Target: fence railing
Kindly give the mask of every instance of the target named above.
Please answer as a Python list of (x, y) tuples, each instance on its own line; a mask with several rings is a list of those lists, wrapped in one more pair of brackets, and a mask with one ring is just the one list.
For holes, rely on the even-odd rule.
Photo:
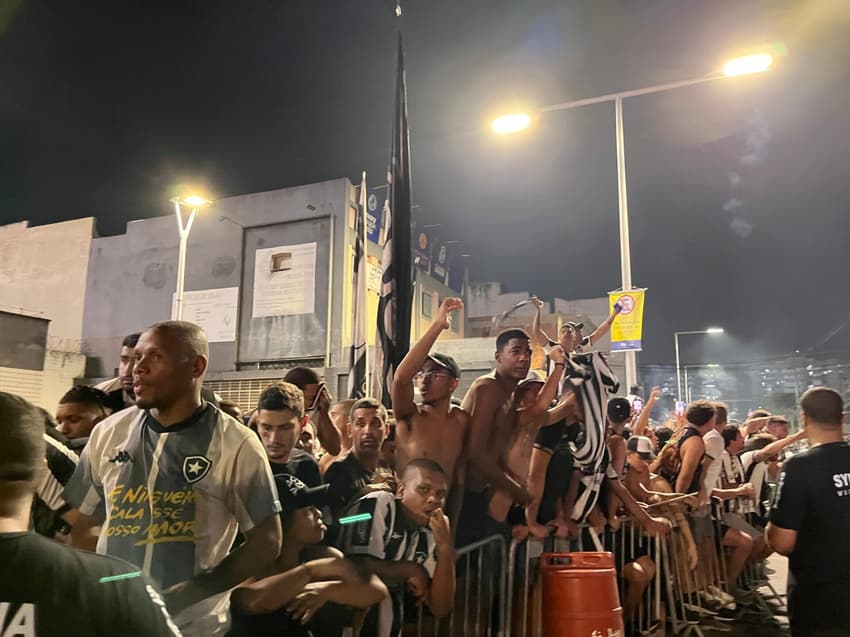
[[(583, 524), (579, 537), (571, 540), (558, 538), (512, 540), (509, 546), (503, 536), (495, 535), (458, 550), (457, 585), (454, 611), (448, 617), (438, 621), (420, 608), (415, 620), (415, 633), (409, 624), (404, 635), (483, 637), (544, 637), (541, 608), (542, 592), (539, 561), (544, 552), (610, 551), (614, 554), (626, 623), (631, 625), (631, 635), (701, 635), (706, 624), (714, 631), (728, 631), (731, 624), (721, 623), (735, 607), (732, 594), (736, 590), (765, 592), (754, 596), (745, 611), (770, 621), (783, 611), (784, 599), (766, 579), (763, 562), (748, 563), (737, 582), (730, 582), (726, 570), (724, 535), (728, 526), (724, 525), (724, 513), (741, 510), (743, 502), (733, 502), (731, 506), (713, 505), (710, 512), (694, 512), (668, 516), (674, 528), (667, 537), (648, 538), (637, 523), (629, 518), (621, 519), (619, 529), (598, 534)], [(738, 618), (744, 611), (739, 607)]]

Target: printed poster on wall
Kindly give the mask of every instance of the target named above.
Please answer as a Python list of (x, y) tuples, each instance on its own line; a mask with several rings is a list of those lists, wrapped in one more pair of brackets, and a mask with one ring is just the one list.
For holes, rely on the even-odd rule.
[(256, 250), (252, 314), (253, 318), (309, 314), (313, 314), (315, 310), (315, 285), (317, 242), (307, 243)]
[[(236, 330), (239, 287), (224, 288), (190, 291), (184, 292), (183, 320), (194, 323), (202, 328), (206, 334), (209, 342), (234, 342), (236, 338)], [(171, 318), (176, 320), (176, 294), (173, 293)]]
[(646, 289), (631, 289), (633, 290), (609, 292), (609, 306), (612, 313), (615, 304), (619, 303), (621, 310), (612, 324), (610, 333), (611, 339), (611, 352), (630, 351), (640, 351), (642, 347), (642, 329), (645, 293)]

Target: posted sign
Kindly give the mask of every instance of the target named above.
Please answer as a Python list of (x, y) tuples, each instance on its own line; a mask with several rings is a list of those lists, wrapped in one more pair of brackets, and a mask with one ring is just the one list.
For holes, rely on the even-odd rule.
[(626, 291), (609, 292), (609, 309), (613, 313), (615, 304), (619, 303), (622, 309), (611, 326), (611, 351), (639, 351), (643, 348), (641, 343), (644, 309), (645, 289), (635, 289)]

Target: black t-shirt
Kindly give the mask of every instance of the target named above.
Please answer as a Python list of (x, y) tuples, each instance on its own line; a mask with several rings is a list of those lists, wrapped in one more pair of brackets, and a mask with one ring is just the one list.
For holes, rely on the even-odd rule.
[(353, 453), (349, 452), (346, 457), (331, 464), (325, 472), (325, 481), (328, 485), (327, 503), (331, 511), (335, 523), (338, 516), (363, 495), (363, 488), (372, 482), (372, 474), (362, 467)]
[[(687, 493), (692, 493), (700, 490), (702, 486), (701, 482), (702, 474), (702, 459), (696, 466), (690, 483), (686, 490)], [(681, 455), (681, 450), (684, 443), (689, 439), (696, 436), (702, 438), (702, 436), (696, 428), (690, 425), (687, 425), (682, 435), (676, 443)], [(675, 489), (675, 478), (671, 486)], [(706, 456), (703, 453), (703, 458)]]
[(309, 487), (316, 487), (322, 484), (322, 478), (318, 463), (309, 453), (297, 448), (293, 448), (288, 463), (271, 463), (272, 471), (275, 475), (283, 473), (287, 473), (296, 477)]
[(850, 635), (850, 446), (845, 441), (820, 445), (785, 460), (780, 476), (778, 489), (769, 518), (772, 523), (781, 528), (797, 531), (796, 546), (788, 561), (793, 582), (789, 579), (789, 612), (792, 629), (802, 631), (818, 628), (847, 627)]
[(551, 425), (540, 429), (535, 440), (534, 447), (552, 456), (547, 468), (544, 489), (539, 509), (537, 523), (544, 524), (550, 522), (556, 517), (558, 500), (563, 496), (569, 486), (572, 473), (573, 463), (572, 445), (576, 442), (580, 427), (577, 422), (567, 426), (565, 419)]
[(152, 586), (143, 576), (137, 575), (126, 578), (108, 579), (117, 576), (138, 573), (138, 568), (119, 559), (72, 549), (33, 533), (0, 533), (0, 635), (36, 635), (43, 637), (76, 635), (88, 637), (120, 635), (124, 637), (179, 636), (180, 632), (169, 618), (161, 599)]

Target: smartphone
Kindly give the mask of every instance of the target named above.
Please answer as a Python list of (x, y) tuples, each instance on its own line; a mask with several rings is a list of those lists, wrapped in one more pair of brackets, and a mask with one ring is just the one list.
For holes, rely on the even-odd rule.
[(641, 398), (635, 398), (632, 405), (635, 415), (639, 415), (641, 413), (643, 406), (643, 402)]
[(684, 415), (685, 411), (685, 402), (683, 401), (677, 401), (676, 403), (675, 414), (676, 416), (680, 416)]

